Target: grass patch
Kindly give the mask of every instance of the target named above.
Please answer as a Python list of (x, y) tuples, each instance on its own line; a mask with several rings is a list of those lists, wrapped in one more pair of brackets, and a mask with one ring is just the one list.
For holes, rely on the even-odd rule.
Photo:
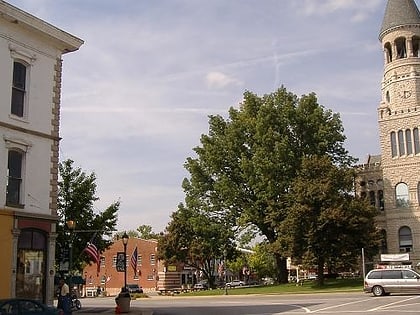
[[(325, 279), (324, 286), (318, 286), (316, 281), (306, 281), (302, 286), (291, 283), (279, 285), (258, 286), (246, 287), (239, 287), (228, 289), (228, 295), (264, 294), (288, 294), (311, 293), (343, 292), (363, 292), (363, 279)], [(212, 289), (214, 290), (197, 291), (193, 292), (182, 293), (179, 295), (198, 296), (223, 295), (226, 289)]]

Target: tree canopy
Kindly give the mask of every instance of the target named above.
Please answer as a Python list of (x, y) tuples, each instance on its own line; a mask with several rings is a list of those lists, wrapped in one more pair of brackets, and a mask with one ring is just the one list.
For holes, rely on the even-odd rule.
[[(239, 108), (230, 108), (227, 119), (219, 115), (209, 116), (209, 133), (201, 136), (201, 145), (194, 148), (196, 156), (187, 158), (185, 166), (191, 177), (184, 180), (183, 186), (186, 196), (186, 204), (176, 211), (188, 211), (192, 217), (197, 213), (204, 217), (215, 218), (224, 223), (234, 236), (251, 226), (256, 227), (267, 243), (274, 256), (277, 268), (277, 280), (281, 283), (288, 282), (286, 260), (292, 246), (288, 242), (298, 242), (298, 239), (284, 233), (285, 224), (294, 213), (292, 209), (296, 202), (290, 196), (307, 158), (312, 157), (328, 158), (335, 167), (348, 167), (355, 162), (344, 147), (345, 135), (339, 115), (327, 110), (319, 104), (314, 93), (298, 97), (281, 86), (277, 91), (261, 97), (247, 91)], [(168, 232), (178, 231), (172, 222), (179, 214), (175, 213)], [(187, 245), (195, 237), (192, 232), (185, 241)]]
[[(58, 198), (58, 215), (56, 251), (56, 265), (59, 272), (61, 260), (68, 257), (63, 257), (63, 253), (68, 252), (71, 243), (73, 258), (71, 269), (79, 272), (85, 264), (92, 262), (92, 258), (84, 253), (84, 248), (86, 248), (88, 242), (92, 242), (100, 251), (104, 251), (112, 242), (112, 234), (115, 230), (120, 202), (116, 201), (102, 211), (95, 211), (94, 206), (94, 202), (98, 200), (96, 196), (96, 177), (95, 173), (86, 174), (80, 167), (75, 167), (73, 160), (69, 159), (59, 163)], [(73, 221), (75, 225), (73, 230), (69, 229), (67, 223), (69, 221)]]

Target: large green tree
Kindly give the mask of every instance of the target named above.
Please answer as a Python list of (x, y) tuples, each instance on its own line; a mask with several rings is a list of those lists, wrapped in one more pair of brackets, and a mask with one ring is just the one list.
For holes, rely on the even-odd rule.
[(345, 138), (340, 117), (319, 105), (314, 93), (298, 97), (282, 87), (276, 91), (261, 97), (247, 91), (239, 108), (231, 108), (227, 120), (221, 116), (209, 116), (209, 133), (201, 136), (201, 145), (195, 148), (196, 157), (188, 157), (185, 166), (191, 177), (183, 184), (186, 195), (195, 208), (207, 213), (211, 216), (221, 218), (235, 231), (242, 227), (251, 225), (257, 227), (259, 231), (273, 247), (273, 253), (276, 261), (277, 279), (281, 284), (287, 282), (286, 255), (276, 244), (281, 236), (280, 228), (283, 221), (287, 218), (291, 202), (289, 195), (292, 183), (300, 168), (304, 157), (328, 155), (335, 164), (350, 165), (354, 160), (343, 147)]
[(227, 229), (225, 224), (214, 217), (213, 218), (193, 208), (189, 208), (182, 204), (180, 204), (177, 211), (172, 214), (171, 221), (166, 228), (165, 232), (158, 239), (159, 258), (164, 260), (168, 263), (175, 263), (182, 262), (186, 265), (194, 268), (199, 271), (203, 278), (207, 280), (210, 287), (215, 287), (215, 265), (218, 259), (223, 258), (225, 254), (231, 256), (234, 251), (230, 240), (232, 236), (229, 229)]
[(335, 165), (328, 156), (309, 156), (303, 159), (301, 167), (292, 185), (290, 193), (291, 205), (287, 218), (282, 223), (282, 238), (278, 238), (291, 249), (289, 253), (292, 257), (303, 257), (317, 266), (318, 281), (321, 286), (324, 282), (324, 269), (326, 265), (330, 272), (336, 272), (338, 264), (350, 266), (355, 264), (360, 256), (361, 248), (367, 248), (371, 252), (377, 250), (379, 243), (379, 234), (375, 226), (374, 218), (378, 214), (376, 208), (369, 205), (367, 201), (356, 197), (353, 192), (354, 170), (348, 167)]
[[(113, 203), (103, 211), (95, 211), (94, 206), (94, 202), (98, 200), (96, 196), (96, 177), (95, 173), (86, 174), (80, 167), (75, 167), (73, 160), (68, 159), (59, 164), (58, 197), (58, 215), (56, 251), (56, 265), (59, 272), (60, 262), (63, 256), (63, 252), (68, 252), (71, 244), (72, 246), (72, 264), (71, 269), (76, 273), (82, 269), (85, 264), (92, 262), (92, 258), (83, 251), (88, 242), (92, 242), (100, 251), (106, 250), (112, 242), (111, 238), (116, 226), (117, 220), (117, 214), (120, 205), (119, 201)], [(75, 224), (74, 229), (69, 229), (67, 223), (72, 220)]]

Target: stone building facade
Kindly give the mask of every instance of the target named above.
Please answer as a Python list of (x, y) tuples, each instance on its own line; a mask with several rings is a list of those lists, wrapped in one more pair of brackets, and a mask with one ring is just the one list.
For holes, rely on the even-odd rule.
[(381, 156), (370, 156), (366, 164), (359, 166), (359, 176), (356, 182), (358, 193), (365, 194), (372, 204), (376, 205), (380, 213), (377, 218), (377, 223), (383, 234), (383, 244), (381, 252), (385, 254), (393, 254), (408, 253), (409, 260), (400, 263), (416, 266), (420, 263), (420, 103), (420, 13), (414, 0), (388, 0), (382, 25), (379, 35), (384, 54), (384, 70), (381, 85), (381, 99), (377, 112), (378, 116)]
[(62, 69), (62, 55), (79, 49), (84, 41), (57, 28), (34, 16), (0, 0), (0, 71), (2, 78), (0, 85), (0, 178), (0, 238), (2, 246), (2, 257), (0, 264), (0, 298), (19, 297), (35, 298), (51, 305), (54, 294), (55, 225), (57, 220), (57, 194), (60, 104)]

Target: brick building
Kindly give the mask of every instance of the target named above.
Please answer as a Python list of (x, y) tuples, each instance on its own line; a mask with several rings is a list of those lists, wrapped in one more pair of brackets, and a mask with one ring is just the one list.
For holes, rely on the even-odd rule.
[[(157, 257), (157, 240), (148, 240), (137, 238), (129, 238), (126, 251), (127, 273), (127, 284), (137, 284), (142, 287), (145, 291), (155, 290), (158, 284), (158, 273), (162, 268)], [(83, 271), (83, 276), (86, 282), (83, 294), (87, 296), (96, 296), (98, 287), (108, 295), (117, 295), (121, 290), (124, 285), (124, 272), (117, 272), (117, 253), (124, 253), (124, 246), (122, 240), (116, 240), (109, 249), (102, 253), (101, 258), (100, 270), (98, 274), (96, 265), (88, 265)], [(134, 269), (131, 261), (135, 253), (137, 247), (137, 268)]]

